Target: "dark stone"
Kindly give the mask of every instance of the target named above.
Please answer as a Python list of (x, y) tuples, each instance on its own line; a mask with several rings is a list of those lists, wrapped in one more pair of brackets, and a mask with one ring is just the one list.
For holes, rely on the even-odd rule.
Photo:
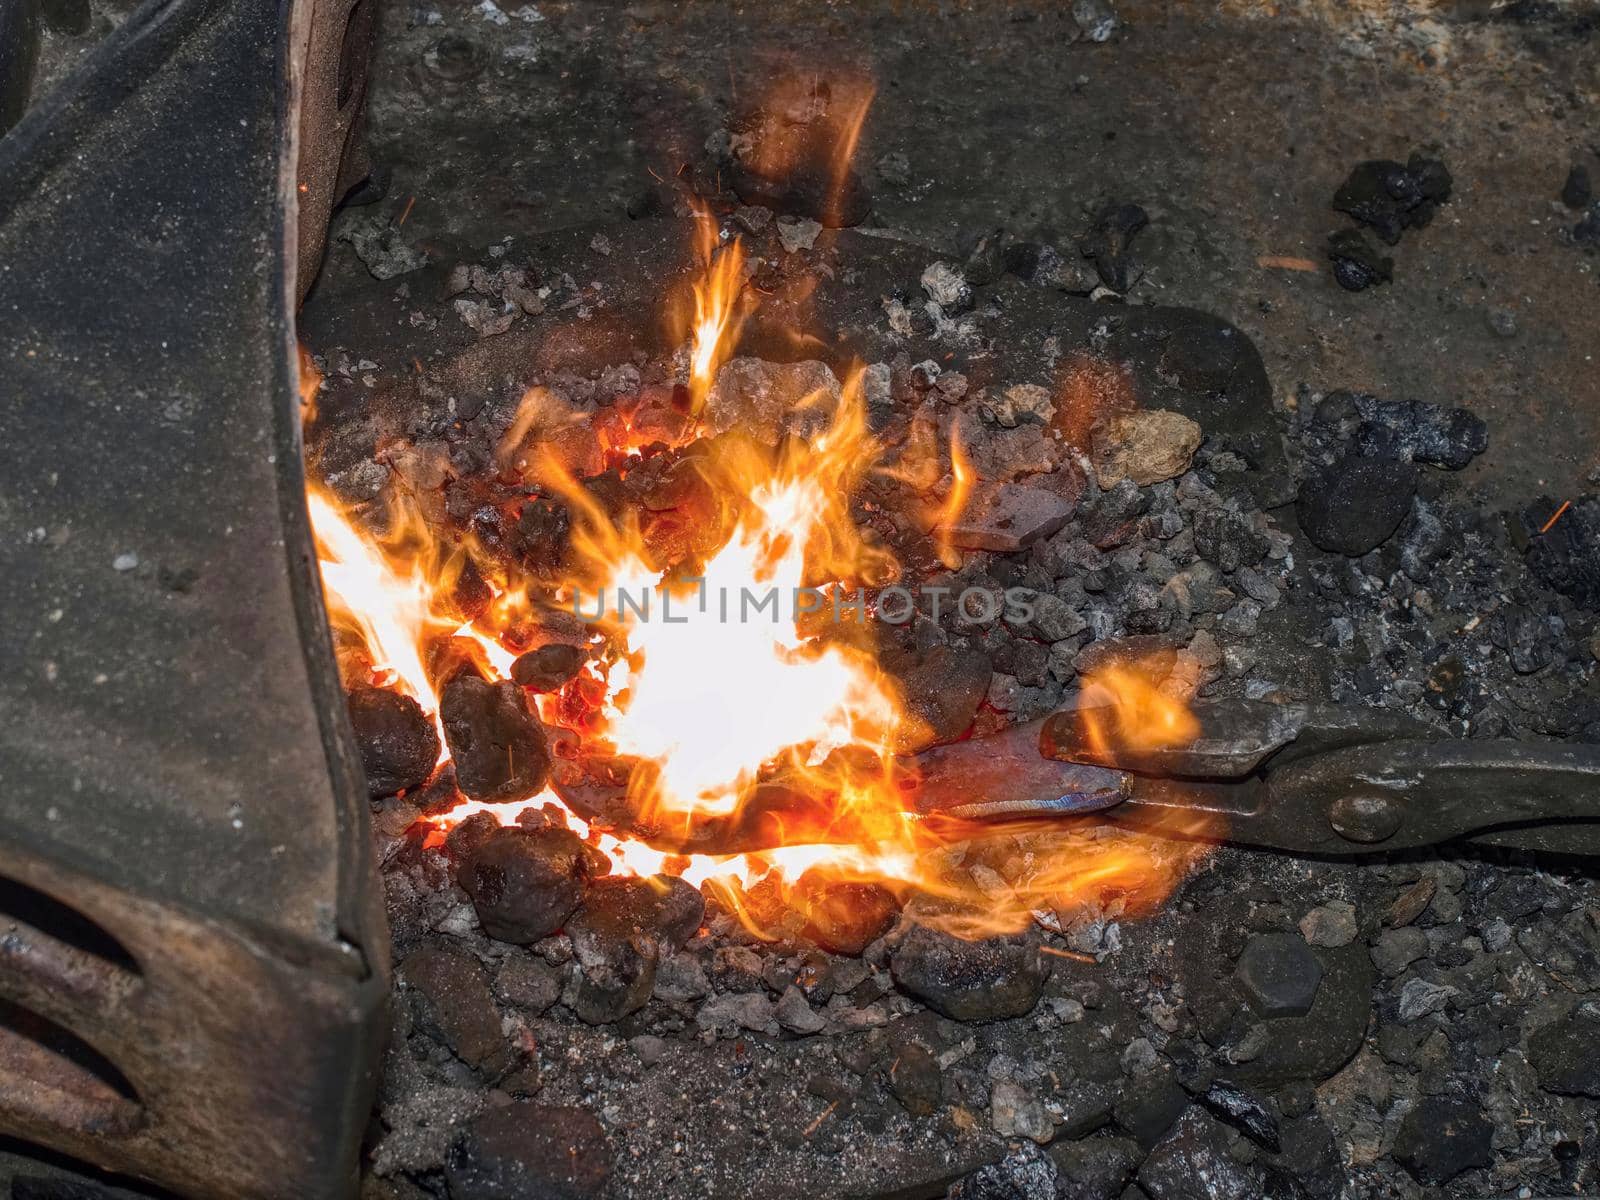
[(1563, 185), (1560, 195), (1561, 202), (1571, 209), (1583, 209), (1593, 200), (1593, 188), (1588, 169), (1582, 164), (1573, 164)]
[(1079, 243), (1079, 250), (1083, 257), (1092, 260), (1104, 284), (1115, 291), (1126, 292), (1131, 284), (1134, 263), (1131, 254), (1131, 244), (1137, 233), (1148, 224), (1148, 215), (1142, 207), (1129, 203), (1111, 203), (1100, 210), (1090, 231)]
[(1036, 1006), (1049, 973), (1037, 943), (1023, 935), (968, 941), (919, 925), (912, 928), (891, 954), (891, 975), (901, 989), (943, 1015), (957, 1020), (984, 1021), (1025, 1015)]
[(823, 950), (842, 955), (859, 956), (869, 944), (887, 932), (900, 914), (900, 902), (887, 888), (874, 883), (833, 880), (808, 872), (797, 884), (792, 904), (806, 917), (803, 934)]
[[(1532, 573), (1550, 587), (1570, 597), (1579, 605), (1588, 609), (1600, 608), (1600, 498), (1584, 496), (1575, 499), (1567, 510), (1549, 524), (1561, 506), (1560, 502), (1543, 496), (1523, 510), (1523, 523), (1529, 534), (1526, 560)], [(1548, 530), (1539, 532), (1548, 523)]]
[(1432, 1185), (1445, 1184), (1463, 1171), (1492, 1164), (1491, 1140), (1494, 1126), (1483, 1114), (1478, 1100), (1449, 1095), (1426, 1095), (1419, 1098), (1402, 1120), (1392, 1148), (1393, 1157), (1419, 1182)]
[(1571, 232), (1574, 241), (1579, 245), (1587, 248), (1600, 247), (1600, 203), (1591, 203), (1586, 215), (1573, 228)]
[(452, 1146), (445, 1170), (450, 1200), (587, 1200), (600, 1194), (611, 1171), (611, 1153), (599, 1121), (583, 1109), (522, 1101), (490, 1109), (475, 1117)]
[(1394, 534), (1410, 511), (1416, 488), (1416, 472), (1412, 464), (1389, 458), (1371, 458), (1347, 453), (1332, 465), (1313, 473), (1301, 486), (1296, 512), (1302, 529), (1312, 542), (1326, 551), (1357, 557), (1379, 546)]
[(1255, 1174), (1228, 1154), (1225, 1129), (1201, 1108), (1193, 1106), (1187, 1110), (1168, 1134), (1154, 1148), (1138, 1171), (1137, 1182), (1153, 1200), (1257, 1200), (1261, 1193), (1260, 1182)]
[[(1260, 563), (1268, 549), (1268, 541), (1243, 514), (1231, 508), (1204, 509), (1195, 515), (1193, 528), (1196, 551), (1207, 561), (1230, 575), (1242, 566), (1252, 567)], [(1207, 611), (1197, 606), (1197, 611)]]
[(518, 685), (540, 693), (556, 692), (576, 677), (587, 660), (587, 654), (582, 648), (561, 643), (550, 643), (520, 656), (512, 664), (511, 677)]
[(559, 970), (534, 954), (512, 956), (501, 965), (495, 976), (494, 985), (496, 993), (502, 1002), (524, 1010), (535, 1016), (541, 1015), (557, 1003), (563, 990)]
[(582, 908), (566, 923), (579, 969), (571, 988), (563, 995), (567, 1005), (584, 1022), (597, 1025), (618, 1021), (642, 1008), (651, 998), (660, 959), (660, 942), (648, 933), (625, 933), (608, 920)]
[(1122, 1137), (1097, 1137), (1076, 1141), (1057, 1141), (1049, 1147), (1048, 1154), (1056, 1164), (1059, 1177), (1070, 1185), (1062, 1194), (1072, 1200), (1113, 1200), (1120, 1196), (1144, 1155), (1144, 1149), (1131, 1139)]
[(460, 672), (446, 685), (441, 700), (441, 715), (459, 789), (473, 799), (490, 803), (528, 799), (541, 791), (547, 782), (550, 765), (549, 743), (542, 723), (531, 713), (520, 689), (508, 680), (493, 685), (469, 671)]
[(1327, 244), (1327, 251), (1332, 264), (1335, 280), (1345, 290), (1355, 292), (1376, 284), (1393, 282), (1393, 259), (1384, 255), (1369, 243), (1360, 230), (1344, 229), (1330, 235)]
[(979, 483), (974, 488), (961, 512), (948, 523), (947, 530), (951, 543), (959, 548), (1006, 553), (1020, 551), (1059, 531), (1072, 516), (1076, 508), (1077, 495), (1075, 487), (1068, 487), (1064, 495), (1063, 482), (1072, 477), (1063, 472), (1049, 488), (1019, 483)]
[(1452, 470), (1460, 470), (1488, 447), (1487, 425), (1467, 408), (1448, 408), (1415, 400), (1388, 400), (1364, 393), (1340, 392), (1329, 394), (1324, 403), (1347, 397), (1360, 421), (1355, 433), (1357, 447), (1364, 455), (1422, 462)]
[(1453, 182), (1443, 162), (1414, 154), (1405, 165), (1388, 160), (1370, 160), (1357, 164), (1335, 195), (1332, 207), (1371, 227), (1389, 245), (1395, 245), (1406, 228), (1423, 226), (1430, 221), (1438, 205), (1448, 201)]
[(436, 729), (414, 698), (381, 688), (361, 688), (347, 694), (346, 701), (371, 799), (376, 799), (415, 789), (427, 782), (439, 760), (440, 744)]
[(970, 1175), (956, 1182), (946, 1193), (946, 1200), (1035, 1200), (1056, 1195), (1056, 1172), (1054, 1163), (1037, 1147), (1027, 1142), (1012, 1149), (999, 1161), (981, 1166)]
[(1543, 1088), (1554, 1093), (1600, 1099), (1600, 1005), (1579, 1005), (1559, 1019), (1536, 1030), (1528, 1039), (1528, 1056)]
[(659, 875), (650, 877), (605, 877), (592, 881), (585, 890), (580, 911), (573, 923), (574, 929), (581, 918), (585, 928), (622, 937), (644, 935), (676, 950), (698, 932), (704, 918), (705, 902), (699, 890), (681, 878)]
[(1244, 1133), (1264, 1149), (1277, 1154), (1281, 1148), (1278, 1120), (1261, 1099), (1236, 1085), (1222, 1080), (1214, 1080), (1198, 1098), (1200, 1103), (1215, 1116)]
[(1238, 959), (1235, 977), (1253, 1009), (1262, 1017), (1305, 1016), (1311, 1009), (1321, 982), (1323, 968), (1315, 953), (1297, 933), (1264, 933), (1252, 937)]
[(1119, 1127), (1135, 1139), (1142, 1147), (1149, 1149), (1160, 1141), (1189, 1107), (1189, 1097), (1168, 1069), (1129, 1079), (1120, 1089), (1113, 1106), (1113, 1116)]
[(567, 829), (551, 826), (535, 830), (513, 826), (500, 828), (467, 854), (458, 872), (458, 883), (472, 900), (484, 932), (494, 939), (519, 944), (531, 944), (560, 930), (579, 902), (584, 884), (607, 869), (605, 858)]
[(501, 1017), (495, 1005), (485, 971), (476, 959), (463, 952), (430, 946), (413, 952), (403, 960), (398, 969), (399, 979), (416, 1002), (415, 1008), (418, 1024), (471, 1067), (496, 1077), (512, 1066), (513, 1053), (502, 1032)]
[(942, 643), (922, 652), (911, 646), (887, 646), (880, 658), (881, 666), (899, 681), (907, 710), (916, 720), (902, 723), (901, 742), (896, 748), (907, 754), (958, 739), (970, 727), (991, 683), (992, 669), (988, 656), (978, 649), (959, 649)]
[(942, 1072), (937, 1059), (928, 1049), (914, 1042), (907, 1042), (900, 1049), (889, 1070), (889, 1082), (891, 1090), (909, 1114), (921, 1117), (931, 1116), (940, 1106), (943, 1081)]
[(1339, 1144), (1330, 1128), (1318, 1114), (1309, 1111), (1312, 1102), (1309, 1098), (1306, 1103), (1307, 1114), (1287, 1121), (1281, 1129), (1282, 1148), (1277, 1163), (1291, 1169), (1300, 1190), (1296, 1194), (1315, 1200), (1336, 1200), (1345, 1194), (1350, 1178)]

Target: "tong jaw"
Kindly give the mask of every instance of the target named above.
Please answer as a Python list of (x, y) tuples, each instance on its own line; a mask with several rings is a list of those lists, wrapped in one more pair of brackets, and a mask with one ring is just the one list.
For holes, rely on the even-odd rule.
[(1202, 733), (1184, 746), (1098, 748), (1085, 744), (1081, 712), (1055, 713), (1041, 729), (1040, 749), (1048, 757), (1119, 767), (1134, 774), (1128, 801), (1105, 815), (1118, 823), (1161, 831), (1176, 811), (1216, 815), (1222, 827), (1212, 834), (1233, 843), (1296, 853), (1344, 854), (1412, 849), (1468, 838), (1504, 845), (1582, 853), (1600, 853), (1600, 747), (1567, 744), (1453, 740), (1421, 721), (1395, 713), (1316, 704), (1276, 705), (1258, 701), (1230, 700), (1196, 706)]

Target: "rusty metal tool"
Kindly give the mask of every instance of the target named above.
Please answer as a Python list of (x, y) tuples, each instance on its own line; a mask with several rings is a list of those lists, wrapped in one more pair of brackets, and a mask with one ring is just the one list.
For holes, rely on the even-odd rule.
[[(1198, 705), (1199, 737), (1171, 746), (1134, 745), (1117, 736), (1114, 713), (1102, 709), (1094, 726), (1111, 733), (1089, 738), (1084, 713), (1073, 709), (1053, 714), (1040, 726), (1039, 752), (1048, 759), (1114, 768), (1127, 773), (1123, 800), (1100, 814), (1103, 820), (1160, 833), (1180, 828), (1182, 815), (1214, 817), (1206, 834), (1232, 843), (1295, 853), (1342, 854), (1419, 849), (1462, 839), (1565, 853), (1600, 854), (1600, 745), (1453, 739), (1415, 719), (1386, 712), (1321, 705), (1232, 700)], [(1051, 805), (1042, 794), (1037, 804), (1018, 809), (1046, 815)]]
[(113, 1173), (118, 1195), (173, 1194), (191, 1200), (336, 1200), (354, 1195), (387, 1022), (389, 952), (360, 771), (327, 632), (304, 502), (292, 303), (309, 283), (359, 114), (372, 0), (148, 0), (123, 19), (0, 140), (0, 827), (0, 1194), (113, 1195), (90, 1184)]

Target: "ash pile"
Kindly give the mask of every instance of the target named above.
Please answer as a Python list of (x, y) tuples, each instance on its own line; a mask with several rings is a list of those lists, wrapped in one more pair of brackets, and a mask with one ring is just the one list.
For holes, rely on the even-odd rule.
[[(396, 950), (395, 1024), (371, 1151), (371, 1194), (396, 1197), (882, 1194), (1183, 1198), (1568, 1192), (1594, 1186), (1600, 1151), (1600, 895), (1586, 874), (1492, 851), (1429, 862), (1299, 862), (1231, 848), (1175, 869), (1178, 888), (1150, 911), (1147, 897), (1097, 893), (1006, 936), (959, 937), (919, 920), (919, 900), (888, 880), (742, 909), (680, 880), (622, 878), (557, 808), (531, 809), (506, 828), (490, 815), (430, 826), (462, 801), (525, 794), (541, 768), (530, 690), (566, 686), (580, 653), (532, 649), (510, 685), (468, 680), (445, 702), (456, 777), (430, 778), (439, 745), (419, 708), (365, 693), (356, 698)], [(955, 257), (730, 202), (723, 220), (746, 238), (762, 303), (708, 399), (707, 423), (786, 435), (798, 397), (837, 382), (859, 360), (872, 428), (909, 471), (863, 485), (854, 515), (923, 584), (1028, 590), (1030, 620), (973, 622), (949, 607), (886, 632), (880, 655), (936, 743), (992, 732), (1071, 704), (1085, 673), (1136, 657), (1177, 695), (1350, 700), (1415, 710), (1461, 734), (1593, 734), (1593, 500), (1541, 529), (1557, 505), (1538, 500), (1511, 521), (1484, 512), (1452, 476), (1485, 448), (1481, 423), (1459, 409), (1330, 390), (1277, 400), (1247, 339), (1205, 314), (1117, 303), (1139, 221), (1109, 205), (1063, 246), (985, 238)], [(307, 443), (312, 472), (359, 513), (397, 486), (428, 497), (437, 519), (534, 575), (560, 560), (572, 523), (559, 500), (495, 471), (530, 388), (552, 396), (564, 418), (540, 430), (580, 479), (602, 480), (608, 420), (681, 422), (682, 359), (652, 336), (651, 305), (689, 239), (677, 222), (501, 243), (463, 264), (416, 253), (391, 272), (398, 232), (345, 271), (318, 347), (326, 376)], [(1041, 830), (998, 837), (957, 862), (978, 890), (1003, 891), (1086, 837)], [(952, 424), (970, 459), (979, 499), (951, 532), (959, 565), (945, 565), (904, 478), (948, 486)], [(660, 475), (642, 470), (597, 485), (647, 508)], [(838, 345), (789, 337), (798, 328), (838, 330)], [(496, 747), (473, 773), (471, 745)]]

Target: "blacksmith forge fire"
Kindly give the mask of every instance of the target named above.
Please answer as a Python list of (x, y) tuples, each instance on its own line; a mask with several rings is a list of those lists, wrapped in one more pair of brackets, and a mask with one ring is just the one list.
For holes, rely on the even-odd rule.
[[(414, 763), (368, 762), (369, 769), (426, 796), (424, 847), (449, 850), (486, 926), (516, 927), (524, 944), (557, 933), (578, 905), (576, 883), (591, 877), (644, 878), (660, 896), (673, 896), (672, 877), (714, 892), (756, 936), (771, 940), (800, 930), (826, 949), (858, 951), (885, 931), (909, 900), (918, 921), (968, 937), (1017, 932), (1043, 913), (1070, 922), (1077, 900), (1117, 894), (1151, 905), (1167, 892), (1195, 851), (1142, 834), (1060, 832), (1018, 875), (973, 874), (959, 865), (1008, 830), (958, 815), (986, 799), (978, 783), (942, 774), (935, 808), (914, 808), (927, 767), (915, 753), (948, 738), (908, 704), (901, 684), (879, 664), (873, 624), (904, 626), (915, 607), (954, 607), (973, 625), (1002, 620), (1024, 627), (1040, 618), (1032, 591), (917, 585), (874, 528), (859, 493), (869, 474), (900, 485), (923, 568), (960, 567), (971, 475), (955, 419), (939, 441), (923, 426), (893, 448), (870, 432), (861, 366), (839, 381), (822, 363), (803, 363), (776, 398), (740, 391), (774, 364), (732, 358), (746, 310), (756, 302), (740, 237), (704, 209), (695, 214), (697, 260), (681, 381), (646, 387), (591, 415), (542, 384), (526, 391), (496, 447), (482, 484), (512, 521), (530, 511), (560, 513), (568, 538), (556, 562), (507, 561), (443, 513), (441, 496), (390, 489), (380, 535), (367, 532), (323, 486), (309, 494), (325, 585), (359, 728), (376, 752), (410, 755)], [(1186, 710), (1194, 679), (1134, 661), (1084, 679), (1085, 735), (1185, 744), (1197, 730)], [(550, 853), (566, 854), (573, 878), (546, 878)]]
[[(670, 129), (611, 218), (561, 228), (505, 200), (496, 154), (454, 148), (411, 158), (407, 182), (375, 205), (346, 209), (302, 325), (308, 496), (334, 644), (365, 764), (396, 964), (395, 1016), (367, 1165), (398, 1200), (505, 1196), (1468, 1197), (1495, 1181), (1580, 1184), (1573, 1147), (1593, 1145), (1592, 1085), (1560, 1049), (1592, 1025), (1592, 881), (1526, 856), (1578, 835), (1587, 752), (1571, 743), (1588, 726), (1593, 658), (1562, 649), (1561, 629), (1593, 629), (1569, 542), (1593, 510), (1549, 504), (1491, 523), (1466, 483), (1493, 445), (1481, 394), (1334, 368), (1304, 347), (1369, 324), (1401, 253), (1439, 252), (1453, 221), (1471, 218), (1462, 166), (1423, 139), (1378, 151), (1343, 144), (1307, 210), (1374, 230), (1340, 230), (1324, 259), (1232, 246), (1253, 267), (1225, 287), (1159, 182), (1087, 192), (1057, 229), (985, 226), (931, 242), (898, 224), (959, 190), (962, 163), (902, 169), (891, 147), (907, 80), (783, 67), (729, 82), (726, 110), (707, 129)], [(400, 36), (427, 79), (468, 110), (457, 28)], [(536, 20), (467, 27), (511, 62)], [(1362, 240), (1405, 238), (1393, 269)], [(398, 128), (415, 112), (404, 86), (387, 117)]]

